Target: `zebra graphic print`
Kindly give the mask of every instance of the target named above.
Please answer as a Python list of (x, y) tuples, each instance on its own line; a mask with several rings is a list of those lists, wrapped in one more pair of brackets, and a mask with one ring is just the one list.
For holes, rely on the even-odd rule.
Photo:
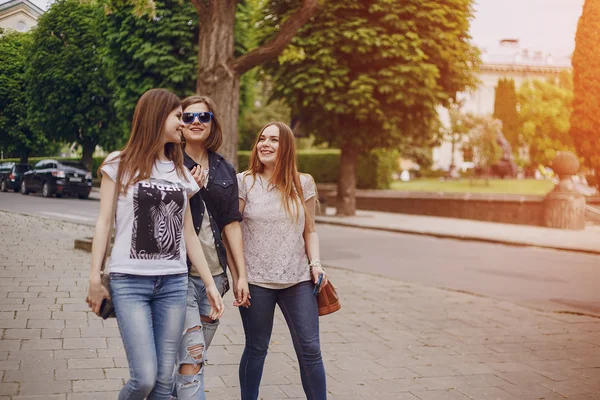
[(184, 189), (180, 186), (164, 180), (152, 180), (148, 182), (141, 182), (134, 189), (133, 203), (134, 211), (133, 232), (130, 254), (130, 258), (135, 259), (170, 260), (178, 260), (182, 257), (180, 249), (183, 232), (183, 213), (185, 198)]

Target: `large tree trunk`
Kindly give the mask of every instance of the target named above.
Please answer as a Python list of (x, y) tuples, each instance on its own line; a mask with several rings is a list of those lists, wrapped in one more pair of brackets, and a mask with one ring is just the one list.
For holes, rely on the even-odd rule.
[(81, 143), (82, 147), (82, 162), (88, 171), (92, 171), (92, 160), (94, 151), (96, 146), (95, 142), (84, 136)]
[(206, 2), (198, 12), (200, 25), (199, 38), (197, 94), (209, 96), (215, 103), (224, 138), (220, 151), (227, 160), (237, 165), (236, 154), (238, 138), (237, 129), (239, 104), (240, 76), (231, 69), (230, 64), (233, 60), (234, 50), (234, 41), (235, 15), (237, 1), (224, 0)]
[(340, 165), (340, 175), (338, 185), (337, 216), (351, 216), (355, 215), (356, 209), (356, 164), (359, 152), (356, 148), (349, 146), (342, 146)]
[(20, 152), (20, 161), (18, 161), (22, 164), (27, 164), (28, 162), (29, 154), (30, 154), (29, 150), (26, 151), (24, 150)]
[(289, 43), (300, 27), (306, 23), (318, 11), (318, 0), (304, 0), (294, 14), (287, 19), (274, 39), (236, 59), (234, 57), (235, 19), (237, 0), (192, 0), (199, 16), (199, 39), (197, 93), (208, 96), (215, 102), (224, 136), (223, 144), (219, 151), (227, 159), (237, 167), (238, 122), (239, 111), (240, 77), (247, 71), (279, 55)]

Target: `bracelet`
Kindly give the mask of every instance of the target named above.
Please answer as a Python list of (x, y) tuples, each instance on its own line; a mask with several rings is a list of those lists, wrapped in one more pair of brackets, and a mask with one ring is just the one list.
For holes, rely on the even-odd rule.
[(323, 268), (320, 260), (318, 259), (315, 259), (311, 260), (309, 265), (312, 272), (312, 268), (315, 267)]

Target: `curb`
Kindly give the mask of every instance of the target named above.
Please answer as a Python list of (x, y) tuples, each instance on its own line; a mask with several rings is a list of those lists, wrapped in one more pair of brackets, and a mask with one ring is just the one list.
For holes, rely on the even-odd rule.
[(316, 223), (338, 226), (395, 233), (409, 234), (416, 235), (434, 237), (442, 239), (448, 239), (506, 245), (516, 247), (532, 247), (592, 255), (600, 255), (600, 250), (585, 249), (547, 245), (535, 243), (527, 243), (502, 239), (486, 238), (471, 235), (453, 234), (440, 233), (407, 229), (376, 226), (366, 226), (349, 222), (324, 220), (317, 216), (315, 219)]

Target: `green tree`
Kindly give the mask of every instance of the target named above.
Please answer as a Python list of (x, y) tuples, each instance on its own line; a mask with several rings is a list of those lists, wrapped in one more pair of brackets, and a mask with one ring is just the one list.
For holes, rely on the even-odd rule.
[(455, 152), (461, 150), (473, 125), (471, 114), (465, 114), (461, 111), (462, 103), (455, 101), (451, 101), (447, 107), (448, 115), (448, 125), (441, 128), (442, 139), (451, 143), (451, 160), (450, 171), (456, 168), (455, 161)]
[(498, 142), (498, 138), (502, 131), (502, 125), (501, 121), (488, 117), (473, 117), (472, 121), (473, 127), (470, 131), (469, 136), (469, 145), (473, 152), (473, 159), (478, 175), (483, 175), (486, 179), (486, 184), (489, 184), (488, 179), (491, 173), (492, 166), (498, 162), (502, 156), (502, 150)]
[(351, 215), (355, 214), (356, 162), (359, 154), (377, 148), (401, 148), (417, 136), (424, 143), (435, 130), (438, 105), (446, 105), (457, 93), (475, 85), (472, 69), (478, 65), (478, 52), (469, 42), (469, 22), (473, 15), (472, 0), (431, 0), (424, 2), (420, 0), (399, 1), (377, 0), (366, 2), (355, 0), (342, 0), (325, 4), (319, 17), (303, 28), (277, 60), (269, 64), (268, 71), (276, 83), (275, 97), (284, 98), (305, 126), (320, 139), (341, 148), (338, 215)]
[(515, 83), (513, 79), (506, 79), (502, 78), (498, 82), (495, 93), (494, 112), (493, 117), (502, 121), (502, 130), (505, 137), (511, 145), (515, 153), (521, 145), (519, 136), (521, 127), (519, 121), (517, 107), (517, 95), (515, 87)]
[[(193, 94), (195, 90), (195, 79), (197, 68), (197, 45), (198, 19), (196, 11), (189, 2), (181, 0), (156, 0), (154, 17), (137, 17), (134, 13), (134, 6), (129, 5), (113, 6), (110, 12), (101, 21), (99, 28), (104, 40), (101, 50), (105, 67), (110, 71), (110, 86), (114, 94), (114, 104), (120, 124), (123, 140), (129, 136), (132, 118), (135, 106), (141, 95), (151, 88), (160, 87), (170, 90), (182, 97)], [(115, 142), (111, 148), (120, 147), (121, 143)]]
[(116, 138), (115, 113), (112, 107), (112, 94), (109, 89), (107, 76), (98, 50), (103, 41), (99, 34), (98, 25), (103, 9), (96, 3), (83, 4), (76, 0), (57, 0), (51, 6), (39, 19), (37, 27), (34, 31), (32, 51), (28, 55), (28, 65), (26, 75), (29, 109), (28, 116), (32, 129), (38, 130), (53, 139), (79, 143), (82, 147), (82, 162), (91, 169), (93, 151), (97, 145), (110, 145)]
[(26, 163), (30, 154), (36, 150), (42, 149), (46, 141), (43, 135), (31, 130), (27, 116), (27, 98), (25, 94), (25, 72), (27, 61), (27, 54), (32, 42), (31, 34), (9, 31), (5, 33), (0, 32), (0, 59), (4, 60), (0, 64), (0, 145), (5, 157), (14, 154), (21, 158), (21, 162)]
[[(197, 12), (199, 21), (198, 42), (198, 68), (196, 76), (196, 92), (209, 96), (214, 100), (221, 115), (222, 126), (224, 133), (224, 142), (220, 152), (233, 163), (237, 164), (238, 119), (239, 117), (241, 78), (245, 73), (278, 56), (300, 28), (315, 15), (318, 9), (319, 0), (301, 0), (297, 6), (290, 1), (285, 8), (286, 13), (292, 6), (294, 10), (283, 18), (278, 14), (270, 12), (263, 17), (278, 20), (278, 28), (266, 42), (242, 55), (235, 56), (236, 21), (239, 0), (189, 0)], [(155, 0), (107, 0), (109, 9), (126, 5), (132, 5), (134, 14), (138, 16), (147, 15), (155, 17)], [(259, 5), (268, 4), (266, 0), (246, 0)]]
[(570, 128), (569, 120), (572, 112), (573, 91), (555, 84), (538, 80), (524, 83), (519, 90), (520, 122), (523, 127), (523, 143), (528, 149), (530, 165), (535, 166), (540, 164), (548, 166), (558, 151), (563, 150), (574, 151), (574, 144), (569, 132)]
[(596, 177), (600, 177), (600, 150), (598, 146), (598, 132), (600, 128), (600, 67), (600, 0), (586, 0), (583, 7), (583, 12), (579, 21), (575, 40), (576, 44), (572, 60), (574, 87), (573, 112), (570, 119), (571, 125), (570, 132), (579, 156), (583, 157), (585, 165), (596, 172)]

